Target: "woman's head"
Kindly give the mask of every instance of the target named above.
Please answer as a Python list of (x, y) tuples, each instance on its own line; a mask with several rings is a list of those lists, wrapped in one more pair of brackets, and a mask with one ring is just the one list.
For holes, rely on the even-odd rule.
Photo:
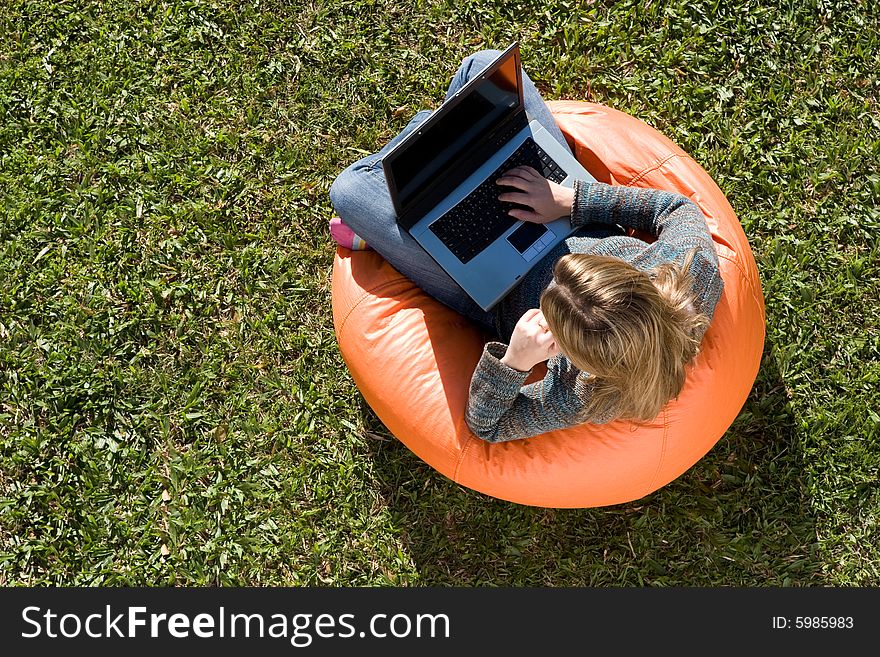
[(687, 273), (693, 255), (689, 256), (681, 268), (671, 263), (656, 268), (650, 275), (617, 258), (586, 254), (569, 254), (559, 259), (554, 270), (554, 281), (542, 294), (540, 307), (559, 348), (577, 368), (595, 377), (584, 413), (589, 416), (609, 414), (642, 422), (653, 419), (667, 402), (678, 395), (684, 384), (686, 364), (696, 356), (699, 349), (699, 339), (707, 325), (707, 317), (696, 314), (692, 306), (691, 279)]

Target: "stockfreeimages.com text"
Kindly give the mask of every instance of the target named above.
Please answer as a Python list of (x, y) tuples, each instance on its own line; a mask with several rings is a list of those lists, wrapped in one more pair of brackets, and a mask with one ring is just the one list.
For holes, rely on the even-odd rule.
[(148, 613), (147, 607), (139, 606), (126, 607), (123, 611), (114, 611), (107, 604), (102, 612), (85, 614), (69, 612), (61, 614), (34, 606), (24, 607), (22, 617), (28, 628), (20, 634), (24, 638), (127, 638), (131, 639), (147, 637), (198, 638), (268, 638), (288, 639), (294, 647), (308, 647), (316, 638), (442, 638), (450, 638), (450, 618), (445, 614), (373, 614), (363, 628), (358, 631), (355, 614), (300, 613), (294, 614), (229, 613), (224, 607), (219, 607), (215, 613), (201, 613), (194, 615), (183, 613)]

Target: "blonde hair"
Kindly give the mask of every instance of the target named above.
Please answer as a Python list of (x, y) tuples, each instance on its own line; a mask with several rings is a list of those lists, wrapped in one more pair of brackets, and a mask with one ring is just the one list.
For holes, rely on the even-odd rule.
[(684, 384), (687, 364), (697, 355), (701, 338), (709, 319), (693, 310), (692, 276), (688, 273), (694, 256), (693, 250), (681, 266), (666, 262), (648, 274), (617, 258), (587, 254), (568, 254), (559, 259), (554, 270), (554, 282), (542, 293), (540, 307), (560, 350), (577, 368), (590, 377), (590, 393), (582, 412), (582, 417), (611, 417), (642, 421), (653, 420), (668, 402), (679, 394)]

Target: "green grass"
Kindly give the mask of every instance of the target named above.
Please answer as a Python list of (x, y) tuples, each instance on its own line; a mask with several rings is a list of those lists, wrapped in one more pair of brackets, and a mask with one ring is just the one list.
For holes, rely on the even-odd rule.
[[(0, 18), (0, 585), (629, 585), (880, 586), (880, 257), (877, 237), (880, 226), (880, 12), (871, 0), (760, 2), (433, 2), (270, 1), (86, 2), (6, 1)], [(461, 58), (482, 47), (500, 48), (520, 39), (525, 68), (547, 98), (590, 99), (632, 113), (670, 136), (711, 173), (737, 210), (758, 260), (768, 309), (766, 350), (758, 380), (739, 418), (709, 454), (675, 482), (637, 502), (603, 509), (555, 510), (515, 506), (454, 485), (395, 441), (363, 402), (338, 353), (330, 313), (329, 185), (340, 170), (394, 135), (418, 109), (437, 107)]]

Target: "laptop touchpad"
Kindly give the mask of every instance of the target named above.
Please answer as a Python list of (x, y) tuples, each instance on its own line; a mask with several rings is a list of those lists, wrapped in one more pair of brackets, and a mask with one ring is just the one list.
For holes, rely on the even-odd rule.
[(555, 236), (552, 232), (543, 225), (529, 222), (523, 222), (520, 226), (509, 235), (507, 239), (527, 261), (531, 261), (551, 243)]

